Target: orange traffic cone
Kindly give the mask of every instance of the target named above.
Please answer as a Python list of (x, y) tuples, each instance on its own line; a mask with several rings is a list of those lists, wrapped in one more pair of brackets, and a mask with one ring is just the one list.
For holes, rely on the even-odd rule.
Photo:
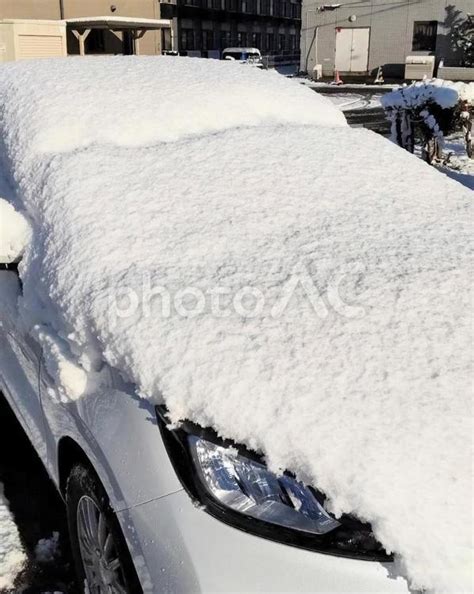
[(340, 77), (339, 72), (337, 69), (335, 69), (334, 74), (334, 79), (332, 83), (332, 84), (336, 85), (340, 85), (344, 83)]

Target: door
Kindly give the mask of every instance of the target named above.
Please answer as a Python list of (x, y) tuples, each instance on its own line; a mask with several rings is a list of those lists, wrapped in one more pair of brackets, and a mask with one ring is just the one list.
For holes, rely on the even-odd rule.
[(358, 73), (367, 72), (368, 66), (369, 41), (370, 35), (370, 28), (336, 28), (336, 51), (335, 68), (340, 72), (349, 72)]
[(15, 272), (11, 271), (0, 270), (0, 389), (5, 395), (41, 458), (46, 462), (46, 446), (44, 436), (44, 420), (39, 391), (39, 364), (41, 352), (38, 344), (25, 333), (22, 324), (17, 315), (17, 302), (21, 290), (19, 280)]

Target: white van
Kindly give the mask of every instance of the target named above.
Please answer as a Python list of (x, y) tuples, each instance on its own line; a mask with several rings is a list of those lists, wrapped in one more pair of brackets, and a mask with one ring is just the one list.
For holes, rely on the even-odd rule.
[(222, 55), (222, 59), (226, 60), (236, 60), (242, 62), (249, 63), (261, 67), (263, 66), (261, 53), (258, 48), (248, 47), (230, 47), (223, 50)]

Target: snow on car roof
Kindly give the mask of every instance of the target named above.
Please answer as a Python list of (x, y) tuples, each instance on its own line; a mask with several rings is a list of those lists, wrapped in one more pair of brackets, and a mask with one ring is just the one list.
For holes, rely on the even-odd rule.
[[(174, 141), (185, 136), (215, 132), (237, 126), (279, 122), (339, 126), (347, 125), (344, 116), (326, 99), (307, 89), (303, 92), (291, 81), (271, 71), (249, 73), (239, 64), (229, 65), (214, 59), (211, 63), (190, 58), (164, 57), (142, 57), (136, 61), (120, 56), (103, 59), (95, 57), (84, 60), (80, 57), (49, 61), (22, 68), (16, 64), (2, 66), (2, 89), (6, 97), (22, 93), (23, 84), (34, 87), (38, 109), (23, 112), (31, 151), (56, 152), (78, 148), (97, 143), (108, 143), (126, 146), (140, 146), (161, 141)], [(282, 99), (278, 102), (272, 101), (275, 94)], [(41, 109), (42, 119), (35, 117)], [(125, 89), (124, 79), (129, 83)]]
[(3, 161), (9, 166), (11, 180), (34, 226), (34, 241), (27, 249), (20, 269), (25, 289), (20, 311), (44, 345), (47, 368), (56, 379), (60, 398), (78, 397), (100, 383), (104, 364), (116, 369), (147, 399), (167, 404), (173, 421), (188, 418), (264, 453), (271, 469), (288, 469), (325, 492), (334, 513), (351, 512), (372, 523), (376, 537), (400, 558), (397, 567), (415, 588), (447, 592), (469, 591), (472, 576), (471, 505), (472, 402), (470, 397), (471, 355), (469, 255), (472, 238), (472, 195), (461, 186), (376, 134), (347, 127), (341, 115), (313, 92), (291, 81), (236, 64), (171, 58), (95, 58), (22, 64), (0, 68), (0, 125)]

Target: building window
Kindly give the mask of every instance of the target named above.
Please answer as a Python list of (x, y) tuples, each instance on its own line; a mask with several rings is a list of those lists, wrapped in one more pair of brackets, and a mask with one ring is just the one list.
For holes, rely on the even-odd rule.
[(267, 51), (273, 51), (274, 49), (274, 34), (272, 33), (267, 33), (266, 36), (266, 47)]
[(254, 47), (258, 49), (261, 49), (261, 35), (259, 32), (255, 32), (251, 34), (251, 39), (252, 39), (251, 43), (252, 47)]
[(247, 5), (246, 8), (248, 13), (255, 14), (257, 13), (257, 1), (255, 0), (247, 0), (246, 5)]
[(228, 31), (220, 31), (220, 46), (221, 50), (226, 49), (224, 48), (230, 47), (231, 43), (230, 42), (230, 32)]
[(281, 52), (285, 51), (286, 47), (286, 38), (285, 34), (279, 34), (279, 43), (278, 48), (280, 52)]
[(190, 51), (195, 50), (194, 35), (194, 29), (181, 29), (181, 49), (185, 51)]
[(238, 32), (237, 37), (237, 43), (238, 47), (246, 47), (247, 45), (247, 36), (246, 32)]
[(260, 0), (260, 11), (262, 15), (270, 15), (270, 0)]
[[(171, 30), (169, 29), (162, 29), (162, 50), (165, 51), (169, 51), (172, 49), (171, 38)], [(125, 44), (125, 33), (127, 33), (128, 32), (124, 32), (124, 46)], [(129, 34), (130, 40), (131, 38)], [(126, 53), (125, 50), (124, 53)]]
[(412, 49), (414, 51), (434, 51), (436, 47), (437, 25), (437, 21), (418, 21), (414, 23)]
[(226, 10), (235, 12), (238, 8), (238, 0), (225, 0), (225, 4)]
[(297, 43), (296, 39), (296, 35), (294, 34), (290, 34), (290, 49), (292, 50), (296, 50), (297, 48), (296, 42)]
[(213, 50), (214, 48), (214, 34), (212, 30), (203, 30), (202, 33), (202, 49), (205, 50)]

